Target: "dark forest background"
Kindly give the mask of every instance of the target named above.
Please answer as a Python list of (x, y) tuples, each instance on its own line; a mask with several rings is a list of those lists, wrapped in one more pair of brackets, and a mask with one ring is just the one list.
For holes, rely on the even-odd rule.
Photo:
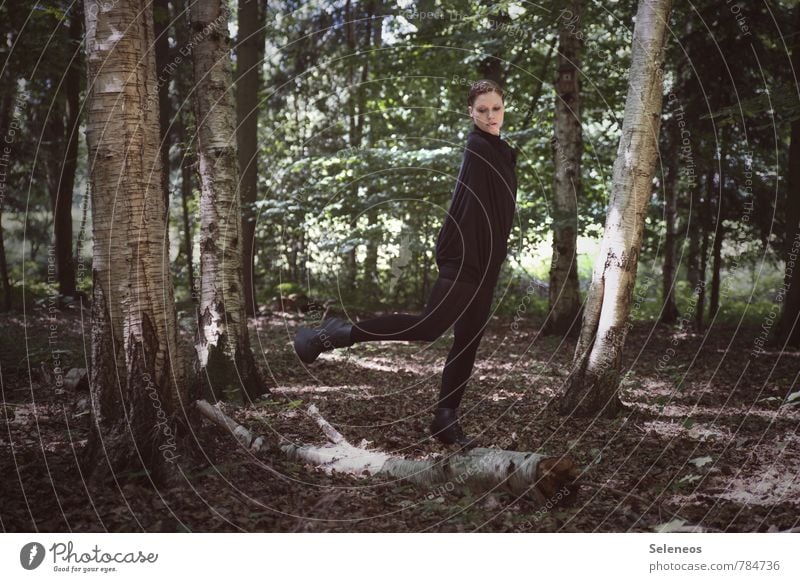
[[(569, 240), (578, 304), (585, 302), (600, 253), (631, 79), (636, 0), (537, 2), (332, 0), (319, 2), (232, 2), (220, 28), (209, 34), (190, 14), (193, 6), (229, 7), (222, 1), (0, 2), (0, 381), (2, 382), (0, 521), (4, 531), (787, 531), (797, 528), (800, 371), (800, 3), (791, 0), (674, 2), (667, 22), (658, 157), (647, 204), (638, 216), (645, 224), (626, 319), (631, 323), (626, 343), (614, 355), (614, 386), (626, 407), (608, 417), (560, 414), (547, 407), (576, 365), (577, 305), (559, 304), (553, 283), (569, 282), (553, 248), (554, 231)], [(467, 114), (467, 91), (479, 78), (497, 81), (505, 90), (504, 138), (519, 151), (517, 213), (490, 320), (464, 405), (463, 421), (489, 444), (513, 451), (568, 453), (580, 469), (588, 492), (567, 505), (543, 512), (522, 495), (415, 486), (316, 471), (276, 446), (257, 458), (228, 431), (186, 412), (173, 396), (214, 400), (199, 386), (210, 369), (217, 407), (254, 436), (309, 443), (321, 434), (306, 405), (315, 405), (350, 441), (418, 460), (442, 453), (425, 435), (449, 335), (428, 346), (361, 344), (304, 368), (291, 348), (295, 330), (336, 314), (354, 319), (424, 307), (437, 273), (433, 246), (449, 204), (471, 121)], [(85, 11), (147, 5), (142, 44), (154, 59), (155, 92), (142, 83), (145, 108), (156, 110), (161, 187), (146, 203), (164, 211), (165, 252), (181, 355), (196, 366), (173, 393), (166, 383), (159, 390), (186, 465), (164, 485), (149, 460), (126, 458), (92, 482), (82, 471), (100, 464), (97, 435), (117, 436), (121, 458), (131, 450), (117, 408), (107, 435), (95, 401), (115, 388), (91, 375), (93, 362), (110, 362), (103, 378), (128, 378), (126, 398), (140, 396), (130, 362), (98, 333), (93, 236), (114, 223), (94, 203), (111, 199), (90, 139), (103, 92), (91, 87)], [(202, 257), (215, 238), (202, 228), (214, 207), (202, 180), (215, 176), (204, 150), (203, 100), (225, 93), (241, 230), (242, 330), (252, 354), (242, 379), (219, 363), (198, 365)], [(572, 210), (556, 190), (562, 146), (553, 137), (565, 123), (580, 127)], [(197, 53), (212, 40), (231, 73), (204, 78)], [(141, 183), (122, 182), (115, 195), (134, 196)], [(579, 116), (568, 116), (562, 104), (579, 102)]]

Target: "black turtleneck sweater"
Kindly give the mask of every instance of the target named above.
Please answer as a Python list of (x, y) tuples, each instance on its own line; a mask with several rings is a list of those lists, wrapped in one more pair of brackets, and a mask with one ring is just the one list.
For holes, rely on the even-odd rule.
[(438, 236), (435, 253), (440, 275), (446, 278), (470, 282), (481, 286), (494, 285), (507, 254), (507, 241), (512, 227), (515, 210), (517, 185), (516, 166), (517, 153), (510, 145), (498, 136), (474, 126), (468, 135), (466, 147), (449, 210)]

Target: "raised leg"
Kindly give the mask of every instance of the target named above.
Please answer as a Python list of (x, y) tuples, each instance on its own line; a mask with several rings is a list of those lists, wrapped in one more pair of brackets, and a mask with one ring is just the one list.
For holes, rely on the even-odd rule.
[(415, 340), (434, 341), (453, 325), (473, 299), (479, 288), (471, 283), (438, 277), (434, 284), (423, 313), (418, 315), (406, 314), (392, 314), (353, 323), (350, 337), (355, 342), (378, 341), (410, 341)]

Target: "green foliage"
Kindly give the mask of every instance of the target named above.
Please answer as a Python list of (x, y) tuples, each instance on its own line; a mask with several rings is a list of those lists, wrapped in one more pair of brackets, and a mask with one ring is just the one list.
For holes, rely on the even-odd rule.
[[(276, 294), (307, 293), (311, 298), (339, 299), (355, 309), (421, 307), (437, 272), (432, 249), (448, 208), (471, 120), (467, 117), (466, 98), (471, 82), (491, 76), (504, 86), (506, 111), (502, 137), (519, 149), (517, 214), (504, 276), (512, 289), (500, 308), (512, 314), (529, 278), (548, 281), (554, 153), (552, 145), (558, 29), (564, 6), (551, 0), (538, 4), (449, 0), (444, 2), (323, 4), (295, 2), (272, 3), (269, 8), (280, 18), (268, 18), (265, 82), (259, 105), (259, 187), (256, 206), (256, 299), (263, 304)], [(742, 32), (726, 3), (675, 4), (665, 62), (665, 94), (658, 179), (647, 215), (639, 274), (664, 260), (664, 183), (679, 116), (684, 114), (697, 181), (692, 184), (682, 172), (678, 185), (678, 249), (687, 249), (689, 233), (704, 220), (712, 246), (720, 197), (707, 191), (706, 175), (723, 161), (722, 195), (723, 275), (734, 283), (717, 316), (721, 321), (763, 317), (771, 309), (785, 227), (785, 181), (780, 174), (787, 165), (788, 124), (797, 118), (785, 45), (774, 36), (774, 21), (794, 22), (789, 4), (748, 7), (747, 18), (753, 33), (744, 43)], [(74, 5), (59, 1), (24, 9), (26, 2), (0, 5), (0, 19), (10, 40), (25, 24), (25, 34), (8, 57), (0, 97), (7, 98), (22, 88), (27, 92), (6, 177), (3, 226), (13, 283), (25, 278), (30, 294), (47, 294), (41, 257), (52, 241), (52, 185), (60, 165), (41, 163), (44, 156), (61, 161), (63, 145), (40, 137), (53, 130), (53, 112), (64, 112), (64, 92), (55, 90), (76, 48), (66, 33)], [(582, 189), (578, 196), (579, 274), (582, 292), (586, 292), (606, 218), (627, 87), (636, 0), (623, 0), (610, 4), (586, 3), (577, 29), (583, 36), (580, 83), (583, 138)], [(181, 228), (183, 209), (177, 196), (171, 202), (171, 239), (176, 297), (187, 301), (190, 295)], [(660, 311), (660, 285), (651, 285), (633, 319), (655, 319)], [(746, 275), (765, 250), (769, 267), (755, 286)], [(84, 191), (87, 173), (85, 145), (82, 139), (75, 191)], [(199, 225), (196, 191), (187, 201), (191, 232), (196, 237)], [(690, 302), (683, 263), (676, 297), (683, 312)], [(77, 281), (81, 291), (90, 291), (90, 269)], [(546, 294), (537, 294), (531, 308), (546, 310)], [(157, 10), (154, 19), (173, 27), (167, 13)], [(29, 263), (19, 264), (23, 232)], [(187, 115), (187, 141), (193, 140), (193, 120)], [(744, 187), (751, 171), (755, 173), (752, 190)], [(735, 269), (733, 259), (745, 261), (749, 267)], [(435, 12), (441, 17), (419, 18), (421, 12)], [(87, 235), (84, 252), (90, 255), (91, 237)]]

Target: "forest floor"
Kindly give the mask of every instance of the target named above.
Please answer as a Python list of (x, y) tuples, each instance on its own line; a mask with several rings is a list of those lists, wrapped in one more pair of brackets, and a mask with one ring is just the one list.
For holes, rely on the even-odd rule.
[[(253, 456), (228, 433), (198, 419), (192, 438), (195, 449), (181, 461), (182, 483), (156, 492), (144, 472), (124, 474), (102, 484), (85, 481), (78, 462), (87, 439), (89, 423), (88, 391), (56, 389), (52, 375), (55, 349), (64, 370), (86, 366), (89, 344), (88, 313), (61, 312), (52, 320), (42, 308), (2, 315), (2, 425), (0, 432), (0, 525), (4, 531), (183, 531), (374, 532), (471, 531), (494, 532), (636, 532), (678, 527), (727, 532), (784, 531), (800, 526), (800, 399), (787, 398), (798, 390), (799, 351), (770, 351), (756, 358), (750, 354), (761, 328), (713, 325), (704, 335), (639, 321), (628, 334), (623, 362), (626, 375), (620, 394), (628, 410), (614, 420), (562, 417), (544, 410), (565, 380), (576, 341), (540, 336), (541, 317), (527, 316), (513, 331), (510, 318), (493, 318), (484, 335), (473, 376), (461, 407), (462, 425), (485, 445), (575, 458), (589, 486), (581, 487), (572, 505), (544, 511), (530, 500), (499, 491), (472, 492), (455, 483), (426, 491), (409, 484), (325, 473), (275, 453)], [(412, 458), (439, 457), (446, 451), (426, 434), (444, 360), (452, 340), (452, 330), (434, 342), (366, 343), (324, 354), (314, 363), (305, 367), (292, 352), (292, 337), (303, 316), (278, 313), (251, 321), (252, 339), (273, 397), (248, 407), (224, 406), (226, 413), (265, 438), (280, 434), (294, 442), (323, 444), (324, 436), (303, 410), (311, 402), (353, 444), (366, 439), (369, 447)], [(184, 339), (189, 347), (188, 321), (183, 322)]]

